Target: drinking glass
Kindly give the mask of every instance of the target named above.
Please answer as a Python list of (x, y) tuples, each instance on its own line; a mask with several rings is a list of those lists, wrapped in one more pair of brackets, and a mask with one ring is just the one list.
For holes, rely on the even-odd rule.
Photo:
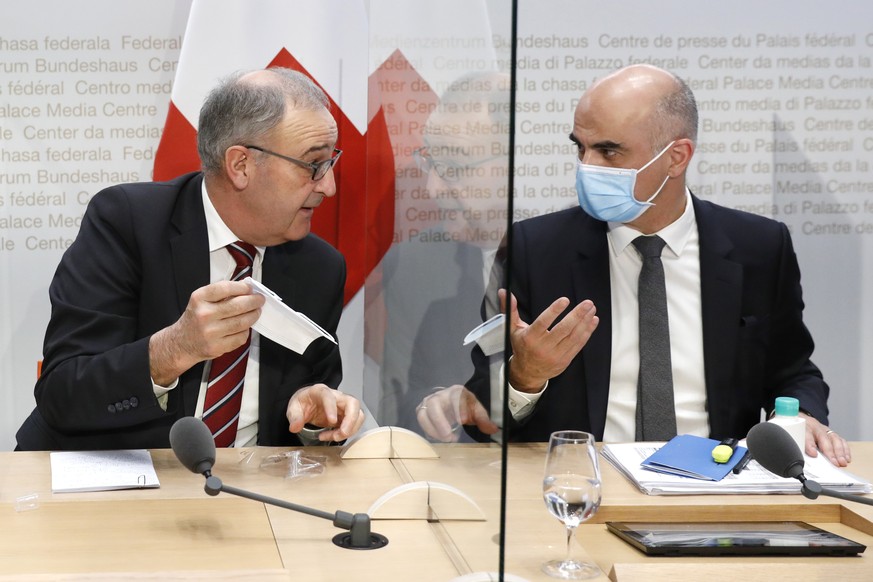
[(567, 542), (566, 556), (564, 560), (553, 560), (543, 564), (542, 569), (548, 575), (557, 578), (574, 580), (592, 578), (600, 575), (600, 569), (594, 564), (571, 559), (572, 542), (577, 526), (595, 514), (601, 502), (601, 477), (594, 436), (589, 433), (580, 431), (559, 431), (551, 434), (548, 446), (543, 483), (543, 493), (546, 506), (551, 514), (563, 522), (566, 528)]

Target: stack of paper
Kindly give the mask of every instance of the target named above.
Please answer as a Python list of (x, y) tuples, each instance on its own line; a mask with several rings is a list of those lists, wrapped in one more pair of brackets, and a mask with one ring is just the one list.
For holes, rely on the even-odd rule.
[[(652, 495), (709, 494), (765, 494), (774, 493), (791, 494), (800, 493), (801, 485), (798, 480), (776, 476), (752, 460), (745, 469), (738, 474), (729, 473), (720, 481), (706, 481), (698, 479), (665, 474), (648, 470), (642, 467), (641, 463), (666, 443), (635, 443), (607, 444), (602, 447), (602, 455), (617, 469), (644, 493)], [(814, 458), (804, 455), (805, 462), (804, 475), (825, 487), (847, 493), (872, 493), (873, 489), (871, 483), (831, 464), (822, 454)]]

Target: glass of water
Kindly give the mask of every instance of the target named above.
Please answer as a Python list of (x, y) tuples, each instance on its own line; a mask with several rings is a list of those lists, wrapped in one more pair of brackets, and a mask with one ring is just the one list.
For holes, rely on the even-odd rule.
[(543, 493), (546, 506), (551, 514), (565, 524), (567, 537), (567, 549), (565, 560), (553, 560), (543, 564), (542, 570), (551, 577), (574, 580), (598, 577), (601, 571), (595, 564), (572, 559), (572, 542), (577, 526), (594, 515), (601, 503), (601, 477), (594, 436), (589, 433), (580, 431), (559, 431), (551, 434), (548, 446), (543, 483)]

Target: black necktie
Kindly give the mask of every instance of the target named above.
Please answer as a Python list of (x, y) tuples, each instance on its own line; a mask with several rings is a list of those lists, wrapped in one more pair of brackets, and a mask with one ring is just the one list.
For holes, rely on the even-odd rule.
[(640, 236), (632, 242), (643, 258), (638, 287), (639, 317), (639, 347), (640, 363), (636, 415), (636, 441), (667, 441), (677, 435), (673, 391), (668, 316), (664, 272), (660, 256), (666, 241), (657, 236)]

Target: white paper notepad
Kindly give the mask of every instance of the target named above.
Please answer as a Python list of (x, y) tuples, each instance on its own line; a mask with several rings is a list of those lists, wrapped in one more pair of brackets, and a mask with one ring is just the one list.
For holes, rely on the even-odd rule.
[(52, 488), (52, 493), (69, 492), (97, 491), (138, 488), (156, 488), (160, 486), (149, 451), (145, 450), (113, 450), (115, 451), (61, 452), (50, 453)]

